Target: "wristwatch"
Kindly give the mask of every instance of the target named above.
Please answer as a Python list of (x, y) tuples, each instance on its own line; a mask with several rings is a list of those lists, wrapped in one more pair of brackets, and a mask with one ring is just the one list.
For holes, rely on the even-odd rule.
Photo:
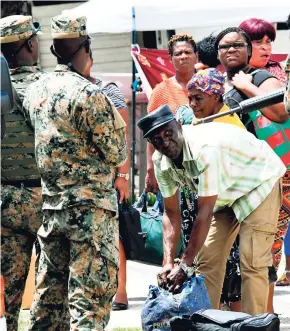
[(195, 272), (195, 268), (193, 266), (189, 266), (182, 262), (180, 262), (179, 267), (180, 267), (189, 279), (190, 277), (194, 276)]
[(124, 178), (127, 182), (129, 179), (129, 173), (121, 174), (123, 173), (116, 173), (116, 177)]

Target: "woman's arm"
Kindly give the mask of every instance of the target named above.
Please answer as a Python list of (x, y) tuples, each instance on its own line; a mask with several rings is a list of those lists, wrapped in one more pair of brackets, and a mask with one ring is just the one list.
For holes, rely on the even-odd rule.
[[(125, 108), (119, 108), (118, 110), (120, 114), (124, 120), (127, 126), (126, 127), (126, 138), (128, 149), (128, 157), (126, 162), (121, 166), (117, 168), (117, 172), (120, 173), (125, 174), (129, 173), (130, 165), (130, 146), (129, 141), (130, 137), (129, 132), (129, 112), (127, 107)], [(120, 196), (120, 202), (129, 198), (129, 181), (123, 178), (117, 177), (116, 177), (114, 184), (115, 190), (116, 188), (119, 192)]]
[[(253, 77), (241, 71), (234, 76), (232, 82), (234, 86), (245, 94), (249, 98), (256, 96), (263, 95), (269, 92), (273, 91), (282, 87), (280, 82), (275, 78), (269, 78), (264, 81), (259, 87), (255, 86), (252, 82)], [(272, 121), (280, 123), (286, 122), (289, 116), (286, 111), (283, 102), (261, 109), (260, 110), (264, 116)]]

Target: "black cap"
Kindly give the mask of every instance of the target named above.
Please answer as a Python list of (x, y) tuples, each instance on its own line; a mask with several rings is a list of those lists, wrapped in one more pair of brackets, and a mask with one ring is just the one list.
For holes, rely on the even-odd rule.
[(158, 128), (162, 126), (175, 119), (175, 118), (169, 106), (167, 105), (163, 105), (158, 108), (155, 111), (151, 112), (137, 122), (138, 127), (143, 131), (143, 138), (147, 138), (150, 134)]

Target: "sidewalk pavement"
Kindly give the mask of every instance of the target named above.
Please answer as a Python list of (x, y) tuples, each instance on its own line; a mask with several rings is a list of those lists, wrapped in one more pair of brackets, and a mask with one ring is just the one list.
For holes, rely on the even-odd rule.
[[(290, 331), (290, 286), (278, 287), (280, 286), (275, 286), (274, 301), (274, 307), (275, 313), (277, 313), (280, 319), (280, 330), (285, 330)], [(280, 277), (285, 269), (286, 263), (285, 256), (283, 253), (282, 258), (278, 272), (278, 278)]]
[(142, 307), (146, 299), (148, 293), (149, 285), (157, 285), (157, 280), (156, 276), (161, 267), (158, 267), (137, 262), (129, 261), (127, 263), (127, 290), (129, 302), (129, 309), (125, 311), (113, 311), (108, 325), (106, 330), (110, 331), (119, 328), (140, 328), (141, 331), (141, 313)]
[[(142, 330), (141, 325), (141, 311), (148, 293), (149, 285), (156, 285), (156, 275), (160, 268), (158, 267), (136, 262), (128, 261), (127, 264), (127, 289), (129, 301), (129, 309), (125, 311), (113, 311), (108, 325), (105, 331), (137, 331)], [(276, 312), (279, 316), (281, 323), (280, 330), (290, 331), (290, 286), (285, 287), (275, 287), (274, 307)], [(29, 311), (22, 310), (20, 320), (19, 331), (27, 331), (29, 315)], [(285, 267), (285, 258), (283, 258), (278, 274), (280, 276)]]
[[(148, 265), (136, 262), (128, 261), (127, 264), (127, 290), (129, 301), (129, 309), (125, 311), (113, 311), (111, 314), (111, 318), (106, 330), (111, 331), (115, 330), (117, 328), (123, 329), (123, 328), (135, 330), (141, 329), (141, 313), (142, 307), (147, 297), (149, 285), (156, 285), (156, 274), (160, 268), (155, 266)], [(283, 287), (279, 287), (275, 286), (274, 306), (275, 312), (278, 314), (281, 322), (280, 330), (286, 330), (290, 331), (290, 286)], [(285, 268), (285, 257), (283, 256), (278, 273), (279, 277)]]

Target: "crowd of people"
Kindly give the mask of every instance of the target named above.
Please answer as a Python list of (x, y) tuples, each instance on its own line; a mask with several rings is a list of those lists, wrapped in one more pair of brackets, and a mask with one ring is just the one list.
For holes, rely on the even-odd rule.
[[(53, 72), (45, 72), (38, 67), (39, 47), (37, 36), (42, 27), (29, 16), (16, 15), (0, 19), (1, 51), (9, 65), (11, 78), (15, 91), (13, 112), (8, 115), (6, 133), (1, 145), (1, 273), (4, 278), (6, 315), (8, 330), (17, 330), (18, 318), (33, 247), (37, 254), (34, 298), (30, 313), (30, 330), (104, 330), (109, 320), (111, 310), (129, 309), (126, 288), (126, 260), (122, 238), (119, 238), (118, 204), (129, 198), (128, 109), (123, 95), (113, 82), (105, 86), (99, 78), (90, 76), (93, 58), (85, 17), (56, 16), (51, 19), (52, 53), (56, 58), (57, 66)], [(261, 138), (255, 125), (255, 118), (261, 116), (282, 132), (284, 124), (289, 122), (290, 104), (290, 54), (284, 67), (271, 59), (271, 44), (277, 36), (272, 23), (259, 19), (249, 19), (234, 27), (223, 30), (216, 36), (212, 34), (196, 43), (189, 34), (173, 35), (168, 44), (168, 53), (175, 69), (175, 75), (156, 86), (148, 103), (148, 114), (137, 123), (148, 141), (146, 187), (147, 192), (161, 192), (164, 199), (163, 232), (164, 258), (162, 270), (158, 276), (159, 285), (175, 293), (179, 291), (185, 279), (195, 273), (204, 275), (212, 307), (218, 309), (226, 302), (232, 310), (246, 312), (253, 315), (266, 312), (274, 312), (273, 302), (274, 288), (285, 236), (286, 270), (277, 284), (290, 285), (290, 279), (289, 224), (290, 161), (284, 148), (277, 148)], [(252, 114), (225, 115), (208, 124), (198, 124), (198, 120), (211, 115), (223, 113), (238, 102), (276, 90), (287, 84), (284, 102), (263, 108)], [(174, 263), (175, 251), (182, 230), (184, 235), (184, 252), (178, 264)], [(229, 279), (234, 272), (241, 277), (235, 291), (229, 290)]]

